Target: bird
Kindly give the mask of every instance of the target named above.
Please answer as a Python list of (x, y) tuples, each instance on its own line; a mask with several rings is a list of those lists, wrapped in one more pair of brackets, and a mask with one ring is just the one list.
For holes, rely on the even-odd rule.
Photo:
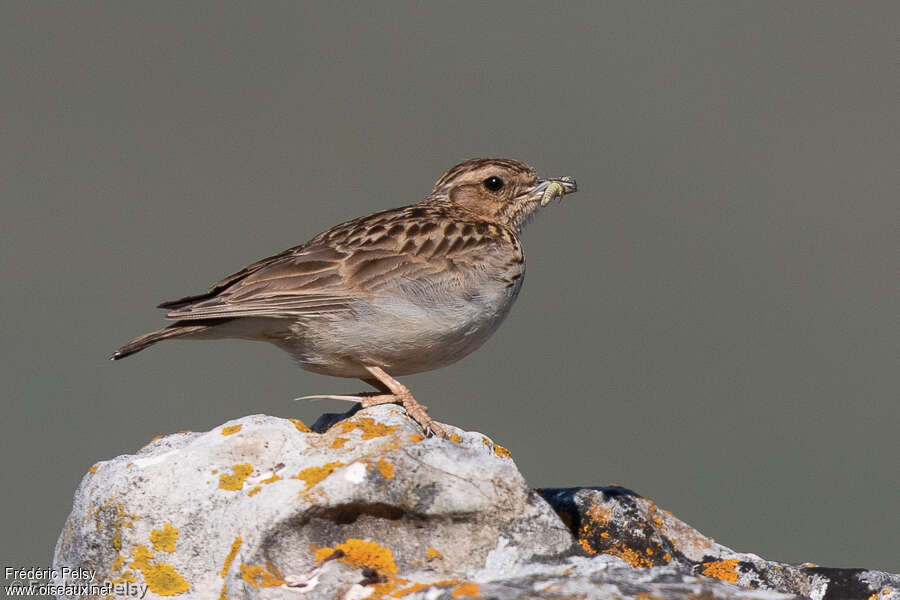
[(351, 395), (320, 395), (304, 397), (357, 401), (364, 407), (388, 403), (401, 404), (428, 436), (448, 437), (448, 428), (430, 417), (427, 411), (395, 377), (437, 369), (458, 361), (480, 347), (497, 329), (520, 293), (526, 262), (519, 234), (539, 208), (578, 190), (572, 177), (539, 178), (532, 166), (514, 159), (476, 158), (459, 163), (443, 173), (427, 196), (418, 203), (376, 213), (339, 224), (296, 246), (258, 261), (211, 285), (206, 292), (159, 304), (172, 324), (129, 341), (112, 354), (111, 360), (120, 360), (166, 339), (243, 339), (269, 342), (288, 352), (302, 368), (316, 373), (362, 380), (378, 390)]

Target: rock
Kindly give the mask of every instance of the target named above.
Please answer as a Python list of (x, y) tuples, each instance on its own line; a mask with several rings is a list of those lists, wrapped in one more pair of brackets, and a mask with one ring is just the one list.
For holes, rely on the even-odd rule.
[[(124, 597), (147, 588), (146, 598), (397, 598), (419, 599), (484, 598), (869, 598), (900, 600), (900, 577), (883, 573), (778, 564), (722, 547), (637, 494), (621, 488), (530, 490), (507, 451), (480, 434), (456, 430), (452, 440), (427, 439), (399, 406), (384, 405), (342, 415), (325, 415), (310, 430), (300, 421), (257, 415), (235, 420), (206, 433), (183, 432), (154, 440), (135, 454), (97, 463), (82, 480), (54, 555), (54, 569), (95, 569), (93, 585), (118, 585), (115, 589), (77, 590), (63, 597), (103, 596)], [(54, 584), (75, 586), (82, 582), (59, 575)]]

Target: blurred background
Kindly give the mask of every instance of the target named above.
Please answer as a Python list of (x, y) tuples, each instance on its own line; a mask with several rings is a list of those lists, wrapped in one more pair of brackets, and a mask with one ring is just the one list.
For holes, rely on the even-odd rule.
[(545, 175), (577, 177), (580, 192), (545, 210), (523, 235), (529, 268), (523, 292), (503, 328), (480, 350), (455, 366), (403, 379), (437, 419), (482, 432), (506, 447), (534, 487), (620, 484), (643, 494), (726, 546), (783, 561), (900, 571), (900, 228), (900, 88), (897, 2), (730, 2), (444, 3), (39, 3), (0, 3), (0, 237), (4, 486), (0, 530), (3, 565), (47, 566), (80, 477), (97, 461), (135, 451), (157, 434), (209, 428), (254, 412), (306, 420), (347, 407), (339, 402), (293, 403), (301, 394), (358, 392), (365, 385), (304, 372), (273, 346), (238, 341), (165, 343), (118, 364), (106, 360), (116, 346), (163, 323), (156, 303), (203, 290), (218, 278), (352, 217), (421, 200), (445, 168), (472, 156), (502, 156), (525, 160)]

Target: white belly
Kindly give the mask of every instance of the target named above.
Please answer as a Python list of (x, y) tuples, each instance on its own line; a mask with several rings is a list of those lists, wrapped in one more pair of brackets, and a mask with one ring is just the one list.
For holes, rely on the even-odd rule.
[(486, 290), (482, 287), (480, 296), (467, 299), (450, 299), (443, 296), (439, 302), (429, 301), (427, 309), (422, 298), (395, 297), (356, 302), (352, 315), (347, 313), (294, 323), (291, 337), (276, 342), (293, 355), (305, 369), (330, 375), (346, 377), (364, 377), (368, 375), (361, 365), (379, 366), (392, 375), (403, 375), (435, 369), (459, 360), (479, 347), (492, 335), (508, 312), (521, 287), (521, 278), (512, 286), (498, 285)]

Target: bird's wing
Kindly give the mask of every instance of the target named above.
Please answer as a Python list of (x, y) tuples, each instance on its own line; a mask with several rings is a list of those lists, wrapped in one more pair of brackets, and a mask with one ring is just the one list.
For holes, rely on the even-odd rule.
[(434, 207), (426, 208), (419, 205), (377, 214), (340, 225), (319, 235), (306, 244), (254, 264), (214, 285), (209, 294), (163, 304), (171, 309), (166, 318), (181, 320), (199, 320), (228, 317), (277, 317), (292, 318), (332, 313), (351, 309), (354, 300), (391, 296), (403, 289), (408, 296), (427, 295), (443, 287), (464, 285), (505, 240), (508, 235), (502, 227), (478, 221), (450, 221)]

